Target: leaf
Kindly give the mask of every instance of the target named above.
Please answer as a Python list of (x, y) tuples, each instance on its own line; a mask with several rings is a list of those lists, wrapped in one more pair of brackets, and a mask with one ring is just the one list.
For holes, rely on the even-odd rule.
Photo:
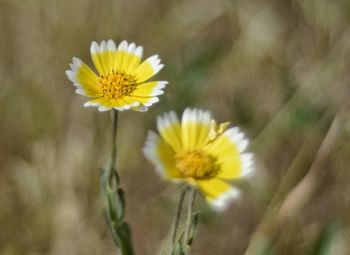
[(113, 171), (113, 169), (108, 170), (102, 169), (101, 172), (100, 182), (101, 184), (101, 192), (102, 192), (105, 204), (105, 217), (107, 225), (111, 233), (113, 240), (117, 247), (119, 247), (122, 255), (134, 255), (132, 245), (131, 231), (129, 225), (123, 220), (124, 216), (125, 208), (125, 198), (124, 191), (118, 187), (119, 182), (117, 173), (114, 174), (108, 171)]
[(172, 255), (184, 255), (186, 254), (180, 242), (178, 242), (175, 247), (171, 254)]
[(200, 216), (199, 212), (196, 212), (192, 214), (192, 223), (189, 237), (188, 244), (190, 247), (192, 243), (196, 232), (196, 229), (198, 225), (199, 219), (199, 214)]
[(117, 191), (119, 206), (120, 210), (118, 214), (118, 219), (123, 219), (125, 211), (125, 195), (124, 191), (120, 188), (118, 188)]

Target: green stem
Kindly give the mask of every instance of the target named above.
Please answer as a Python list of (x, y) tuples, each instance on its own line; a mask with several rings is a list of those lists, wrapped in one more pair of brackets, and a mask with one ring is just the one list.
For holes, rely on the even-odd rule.
[(194, 187), (192, 187), (191, 190), (188, 207), (187, 216), (185, 228), (184, 242), (183, 244), (184, 246), (189, 245), (189, 238), (192, 224), (192, 220), (193, 210), (195, 202), (197, 191), (198, 190)]
[(176, 212), (174, 219), (174, 223), (172, 233), (172, 248), (173, 250), (176, 243), (176, 238), (178, 229), (181, 216), (183, 205), (184, 200), (186, 193), (188, 189), (188, 187), (186, 186), (184, 186), (181, 191)]
[(118, 118), (118, 111), (114, 109), (112, 111), (112, 121), (111, 140), (112, 144), (111, 149), (111, 160), (110, 162), (109, 175), (108, 175), (110, 182), (114, 174), (115, 175), (117, 176), (118, 185), (119, 183), (119, 176), (117, 172), (116, 166), (117, 152), (117, 138)]
[(111, 138), (112, 142), (111, 147), (111, 153), (110, 166), (102, 173), (101, 180), (101, 185), (103, 193), (105, 200), (105, 212), (107, 224), (111, 232), (112, 237), (116, 245), (119, 249), (122, 255), (134, 255), (132, 244), (130, 228), (128, 223), (124, 221), (125, 201), (124, 193), (123, 189), (119, 185), (119, 176), (116, 165), (117, 159), (117, 138), (118, 116), (118, 111), (112, 109), (112, 123)]

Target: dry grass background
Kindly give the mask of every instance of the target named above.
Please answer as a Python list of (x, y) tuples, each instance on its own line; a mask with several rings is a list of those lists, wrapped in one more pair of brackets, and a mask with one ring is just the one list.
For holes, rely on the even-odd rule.
[(83, 108), (84, 99), (76, 93), (64, 73), (73, 56), (78, 56), (90, 64), (89, 47), (92, 40), (112, 39), (119, 41), (126, 39), (144, 46), (146, 56), (157, 53), (167, 65), (158, 77), (171, 82), (160, 102), (146, 113), (124, 112), (120, 116), (119, 137), (119, 165), (123, 186), (127, 192), (127, 218), (132, 227), (137, 254), (155, 254), (169, 228), (178, 195), (178, 188), (161, 180), (144, 158), (141, 151), (147, 129), (155, 129), (155, 115), (172, 108), (180, 113), (186, 106), (196, 106), (211, 110), (216, 118), (222, 121), (229, 120), (243, 128), (252, 141), (251, 149), (256, 155), (257, 173), (247, 180), (235, 183), (242, 189), (242, 196), (223, 213), (215, 214), (199, 199), (196, 206), (202, 212), (201, 220), (192, 255), (243, 254), (249, 246), (247, 254), (350, 254), (350, 175), (349, 166), (350, 144), (349, 100), (350, 62), (350, 2), (346, 0), (329, 1), (285, 0), (220, 0), (216, 1), (190, 0), (175, 1), (149, 0), (122, 1), (66, 0), (0, 0), (0, 201), (0, 255), (83, 254), (116, 254), (102, 218), (102, 208), (98, 185), (99, 167), (107, 163), (108, 157), (109, 114)]

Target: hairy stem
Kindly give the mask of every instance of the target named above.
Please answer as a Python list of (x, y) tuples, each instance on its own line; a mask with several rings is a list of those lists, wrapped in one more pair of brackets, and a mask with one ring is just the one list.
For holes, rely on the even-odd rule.
[(116, 165), (117, 159), (117, 138), (118, 116), (118, 111), (112, 109), (112, 123), (111, 138), (112, 142), (111, 147), (111, 153), (110, 166), (106, 169), (102, 171), (101, 180), (101, 187), (103, 194), (105, 202), (105, 218), (115, 244), (119, 249), (120, 254), (125, 255), (132, 255), (134, 254), (132, 245), (132, 241), (130, 227), (128, 223), (124, 221), (125, 203), (125, 197), (123, 189), (119, 185), (120, 183), (119, 176)]
[(183, 243), (185, 246), (189, 244), (189, 238), (192, 224), (192, 220), (193, 210), (195, 202), (197, 191), (198, 190), (194, 187), (192, 187), (191, 190), (188, 207), (187, 216), (185, 228), (184, 239), (184, 243)]
[(184, 200), (186, 193), (188, 189), (186, 186), (184, 186), (181, 191), (176, 212), (174, 219), (174, 223), (172, 233), (172, 248), (173, 250), (176, 242), (177, 233), (181, 216), (183, 205)]
[(112, 141), (111, 148), (111, 157), (109, 173), (109, 178), (111, 181), (112, 176), (116, 174), (117, 176), (118, 182), (119, 184), (119, 177), (117, 173), (116, 165), (117, 153), (117, 137), (118, 119), (118, 111), (114, 109), (112, 111), (112, 121), (111, 140)]

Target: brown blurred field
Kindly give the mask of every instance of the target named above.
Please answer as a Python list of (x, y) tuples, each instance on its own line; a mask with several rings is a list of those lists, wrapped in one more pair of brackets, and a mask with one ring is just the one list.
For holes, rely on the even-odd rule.
[(89, 47), (92, 40), (113, 39), (118, 42), (124, 39), (144, 46), (146, 57), (158, 53), (166, 66), (157, 77), (170, 83), (160, 102), (145, 113), (121, 112), (118, 134), (119, 144), (118, 162), (123, 186), (127, 193), (127, 219), (132, 227), (136, 254), (155, 255), (168, 232), (179, 192), (178, 187), (161, 180), (143, 156), (141, 150), (148, 129), (155, 129), (155, 119), (158, 114), (174, 108), (179, 114), (187, 106), (195, 106), (210, 110), (219, 121), (231, 120), (233, 124), (241, 126), (251, 140), (250, 150), (255, 153), (256, 171), (249, 179), (237, 182), (243, 194), (225, 212), (217, 214), (212, 212), (201, 199), (197, 199), (197, 208), (201, 213), (200, 224), (191, 254), (198, 255), (245, 254), (278, 254), (343, 255), (350, 254), (350, 124), (348, 116), (350, 92), (350, 4), (348, 0), (329, 1), (285, 0), (221, 0), (215, 1), (193, 0), (172, 1), (152, 0), (119, 1), (67, 0), (0, 0), (0, 255), (42, 255), (115, 254), (115, 249), (104, 224), (99, 187), (99, 167), (108, 164), (110, 115), (93, 108), (83, 108), (85, 98), (74, 93), (74, 89), (64, 73), (74, 55), (90, 64)]

